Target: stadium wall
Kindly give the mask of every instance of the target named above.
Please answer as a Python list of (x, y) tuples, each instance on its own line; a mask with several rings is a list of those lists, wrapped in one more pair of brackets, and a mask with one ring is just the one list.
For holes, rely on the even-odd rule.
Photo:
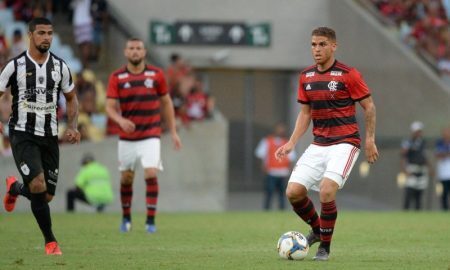
[[(192, 123), (189, 129), (182, 128), (179, 133), (184, 143), (182, 150), (178, 152), (173, 149), (170, 135), (166, 134), (162, 137), (162, 155), (164, 170), (159, 176), (160, 192), (158, 207), (158, 211), (170, 212), (177, 211), (222, 211), (226, 209), (227, 199), (228, 122), (218, 115), (217, 120)], [(84, 153), (88, 152), (93, 153), (97, 160), (108, 167), (112, 176), (113, 189), (115, 193), (114, 203), (105, 209), (110, 212), (121, 212), (119, 192), (119, 183), (120, 175), (117, 169), (117, 138), (109, 138), (99, 143), (82, 143), (78, 145), (61, 145), (60, 174), (56, 194), (51, 204), (52, 211), (59, 212), (65, 211), (66, 203), (66, 190), (74, 186), (74, 178), (80, 167), (80, 160)], [(138, 165), (135, 177), (132, 212), (145, 212), (145, 187), (142, 168)], [(11, 175), (18, 175), (13, 158), (0, 158), (0, 170), (2, 176)], [(29, 211), (29, 203), (27, 199), (20, 197), (16, 207), (17, 211)], [(77, 210), (85, 212), (94, 212), (94, 209), (86, 206), (81, 203), (76, 203)], [(0, 189), (3, 198), (5, 186), (2, 178)]]
[[(235, 0), (231, 1), (215, 0), (191, 0), (187, 1), (171, 0), (134, 0), (132, 4), (126, 0), (109, 0), (114, 12), (127, 21), (127, 25), (147, 41), (149, 40), (149, 21), (154, 20), (159, 20), (167, 22), (173, 22), (179, 20), (253, 23), (270, 22), (272, 29), (272, 38), (271, 45), (267, 48), (243, 47), (205, 46), (150, 46), (150, 52), (153, 58), (158, 59), (160, 63), (168, 63), (169, 55), (174, 52), (178, 52), (187, 57), (194, 66), (201, 67), (221, 66), (222, 67), (268, 69), (298, 69), (300, 65), (307, 65), (310, 61), (309, 42), (304, 39), (318, 23), (329, 24), (328, 1), (304, 0), (281, 0), (277, 1), (269, 0)], [(228, 57), (218, 64), (211, 61), (216, 55), (222, 53), (224, 49), (228, 50)]]

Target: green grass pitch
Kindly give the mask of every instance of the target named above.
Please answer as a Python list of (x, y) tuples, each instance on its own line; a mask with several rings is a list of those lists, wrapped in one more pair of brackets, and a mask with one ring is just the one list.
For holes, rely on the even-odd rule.
[(293, 212), (238, 212), (216, 213), (162, 213), (157, 216), (158, 233), (151, 235), (144, 232), (144, 214), (134, 214), (132, 232), (125, 234), (118, 232), (120, 218), (119, 214), (53, 214), (53, 227), (63, 252), (63, 256), (57, 257), (44, 256), (43, 241), (31, 213), (9, 214), (4, 212), (0, 213), (0, 269), (196, 269), (359, 269), (450, 269), (450, 217), (449, 213), (431, 212), (414, 213), (394, 212), (360, 212), (340, 211), (333, 239), (330, 262), (316, 262), (311, 260), (317, 249), (316, 245), (311, 249), (306, 259), (302, 261), (290, 261), (279, 258), (275, 248), (279, 236), (286, 231), (295, 230), (305, 233), (309, 232), (307, 226), (297, 218)]

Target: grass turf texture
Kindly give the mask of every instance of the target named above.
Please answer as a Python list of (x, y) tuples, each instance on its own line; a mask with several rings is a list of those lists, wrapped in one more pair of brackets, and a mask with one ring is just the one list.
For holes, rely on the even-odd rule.
[(377, 212), (352, 212), (340, 211), (332, 246), (330, 262), (316, 262), (311, 260), (318, 248), (315, 244), (304, 261), (290, 261), (279, 258), (276, 249), (276, 244), (279, 236), (286, 231), (296, 230), (306, 234), (309, 228), (291, 212), (251, 212), (159, 214), (157, 218), (158, 232), (150, 236), (144, 230), (144, 214), (133, 215), (133, 231), (126, 234), (118, 232), (120, 216), (116, 214), (53, 214), (54, 231), (60, 243), (63, 253), (61, 257), (45, 257), (42, 237), (31, 213), (10, 214), (0, 213), (0, 269), (82, 269), (279, 269), (450, 269), (450, 217), (447, 213), (433, 212), (429, 213)]

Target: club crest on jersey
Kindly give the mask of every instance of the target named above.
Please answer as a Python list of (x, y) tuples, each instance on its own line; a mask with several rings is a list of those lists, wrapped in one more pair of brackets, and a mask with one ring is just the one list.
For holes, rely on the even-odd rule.
[(51, 70), (51, 75), (54, 82), (59, 82), (61, 78), (60, 73), (57, 71), (53, 70), (52, 72)]
[(21, 170), (24, 175), (29, 175), (30, 171), (29, 167), (23, 162), (20, 164), (20, 168)]
[(40, 76), (39, 75), (38, 80), (41, 85), (44, 81), (44, 77), (43, 76)]
[(330, 74), (332, 76), (342, 76), (342, 71), (331, 71)]
[(315, 72), (310, 72), (306, 73), (305, 77), (306, 76), (307, 77), (305, 78), (312, 77), (315, 75)]
[(154, 87), (153, 86), (153, 80), (147, 78), (144, 82), (145, 87), (150, 88)]
[(338, 82), (334, 81), (330, 81), (328, 84), (328, 87), (330, 91), (337, 91)]

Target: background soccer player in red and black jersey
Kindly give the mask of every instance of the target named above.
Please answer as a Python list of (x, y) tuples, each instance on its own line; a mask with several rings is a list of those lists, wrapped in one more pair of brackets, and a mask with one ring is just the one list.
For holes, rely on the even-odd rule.
[[(365, 141), (365, 150), (366, 158), (369, 163), (375, 162), (378, 157), (378, 152), (375, 142), (375, 124), (376, 120), (375, 107), (368, 88), (358, 71), (336, 60), (334, 54), (337, 48), (336, 36), (335, 31), (327, 27), (320, 27), (312, 30), (311, 52), (316, 65), (306, 68), (300, 75), (298, 94), (298, 100), (302, 105), (296, 123), (295, 128), (288, 142), (279, 148), (275, 154), (278, 159), (286, 158), (287, 154), (292, 151), (298, 141), (306, 131), (312, 120), (314, 141), (300, 158), (291, 175), (286, 192), (288, 198), (298, 216), (311, 226), (312, 230), (307, 237), (309, 244), (321, 242), (314, 260), (328, 260), (331, 240), (337, 215), (337, 210), (335, 201), (337, 190), (342, 188), (360, 152), (360, 137), (355, 115), (355, 103), (359, 102), (364, 111), (366, 128)], [(307, 195), (309, 189), (319, 191), (321, 209), (320, 218), (317, 213), (312, 202)]]
[(155, 217), (159, 187), (157, 179), (157, 172), (163, 169), (160, 154), (161, 115), (165, 121), (176, 150), (181, 149), (181, 141), (176, 130), (172, 100), (168, 93), (167, 84), (162, 70), (154, 66), (145, 63), (146, 51), (143, 41), (139, 39), (128, 39), (124, 53), (128, 61), (127, 65), (112, 73), (109, 80), (107, 95), (106, 111), (109, 117), (120, 126), (118, 150), (119, 162), (119, 169), (121, 173), (121, 200), (123, 212), (123, 218), (120, 229), (123, 233), (131, 230), (131, 216), (132, 186), (135, 168), (139, 160), (144, 170), (144, 175), (146, 183), (146, 199), (147, 213), (146, 228), (147, 232), (152, 233), (156, 232)]

